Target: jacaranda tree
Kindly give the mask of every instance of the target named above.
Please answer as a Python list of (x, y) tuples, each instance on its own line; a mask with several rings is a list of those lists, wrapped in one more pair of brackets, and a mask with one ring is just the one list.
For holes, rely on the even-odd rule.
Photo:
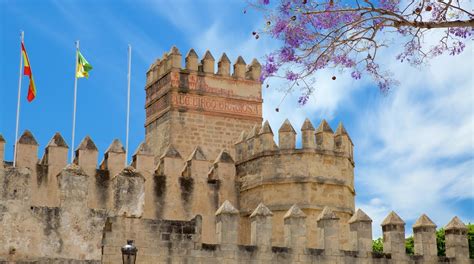
[[(470, 0), (267, 0), (249, 0), (249, 6), (264, 13), (266, 20), (266, 26), (262, 26), (261, 30), (252, 33), (258, 39), (262, 33), (282, 41), (281, 48), (267, 55), (262, 67), (261, 81), (265, 81), (268, 77), (280, 77), (290, 81), (290, 90), (298, 86), (303, 91), (298, 103), (305, 104), (315, 87), (313, 76), (321, 69), (330, 68), (343, 69), (355, 79), (359, 79), (364, 75), (371, 76), (382, 92), (386, 92), (398, 82), (392, 78), (390, 71), (381, 65), (379, 56), (381, 49), (388, 48), (392, 45), (403, 45), (402, 51), (396, 56), (397, 60), (414, 65), (421, 65), (430, 59), (443, 54), (457, 55), (463, 52), (467, 41), (472, 40), (474, 24), (474, 14)], [(429, 34), (430, 39), (436, 37), (436, 42), (424, 43)]]

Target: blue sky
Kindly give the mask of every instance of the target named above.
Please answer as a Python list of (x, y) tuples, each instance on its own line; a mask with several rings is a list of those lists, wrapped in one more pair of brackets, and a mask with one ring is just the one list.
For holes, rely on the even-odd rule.
[[(76, 147), (84, 136), (90, 135), (99, 148), (100, 156), (115, 137), (125, 142), (127, 43), (133, 45), (130, 152), (144, 139), (144, 95), (145, 72), (154, 60), (175, 45), (185, 54), (192, 47), (201, 55), (208, 49), (218, 58), (225, 51), (233, 62), (241, 54), (248, 63), (253, 58), (261, 59), (279, 44), (266, 37), (255, 40), (250, 33), (263, 26), (265, 21), (261, 14), (252, 10), (244, 14), (245, 1), (148, 1), (52, 1), (0, 0), (0, 133), (7, 139), (6, 160), (12, 160), (13, 148), (19, 60), (19, 31), (25, 30), (25, 41), (38, 91), (37, 99), (29, 104), (26, 100), (28, 78), (23, 78), (20, 126), (20, 133), (25, 129), (31, 130), (40, 144), (40, 153), (55, 132), (59, 131), (70, 145), (71, 135), (75, 48), (74, 41), (80, 39), (82, 53), (94, 67), (89, 79), (79, 79), (78, 84)], [(347, 72), (326, 70), (317, 75), (316, 92), (306, 107), (297, 107), (297, 93), (286, 98), (277, 114), (274, 110), (280, 101), (286, 84), (276, 80), (271, 81), (271, 89), (264, 89), (264, 119), (268, 119), (275, 131), (287, 117), (297, 129), (308, 116), (316, 127), (322, 118), (326, 118), (334, 129), (343, 121), (355, 144), (357, 207), (363, 208), (374, 220), (374, 236), (380, 235), (379, 223), (392, 209), (407, 221), (407, 233), (411, 232), (411, 224), (424, 212), (440, 226), (444, 226), (455, 214), (466, 222), (474, 222), (474, 117), (473, 58), (472, 43), (468, 43), (466, 51), (458, 57), (443, 56), (418, 69), (394, 60), (398, 46), (382, 51), (382, 62), (402, 83), (387, 95), (381, 95), (371, 80), (353, 81)], [(425, 45), (433, 44), (434, 36), (427, 36)], [(330, 80), (334, 74), (338, 77), (336, 81)]]

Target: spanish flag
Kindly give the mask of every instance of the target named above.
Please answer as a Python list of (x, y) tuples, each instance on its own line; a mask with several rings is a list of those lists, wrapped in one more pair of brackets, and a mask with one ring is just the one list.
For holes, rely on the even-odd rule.
[(77, 63), (76, 76), (77, 78), (81, 78), (85, 77), (88, 78), (89, 74), (88, 72), (92, 69), (92, 67), (84, 57), (78, 50), (77, 59), (78, 59)]
[(21, 46), (23, 56), (24, 66), (23, 73), (25, 76), (29, 76), (29, 85), (27, 99), (30, 103), (36, 96), (36, 89), (32, 72), (30, 64), (26, 50), (23, 42), (22, 41)]

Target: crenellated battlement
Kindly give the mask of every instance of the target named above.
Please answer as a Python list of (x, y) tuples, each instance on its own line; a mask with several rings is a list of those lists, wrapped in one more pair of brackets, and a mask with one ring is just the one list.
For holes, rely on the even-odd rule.
[(159, 80), (164, 76), (173, 71), (179, 71), (204, 75), (214, 75), (220, 77), (218, 78), (226, 77), (238, 80), (246, 80), (260, 82), (261, 64), (254, 58), (249, 65), (248, 65), (240, 55), (232, 65), (226, 53), (222, 54), (217, 63), (217, 72), (216, 69), (216, 60), (209, 50), (207, 50), (200, 60), (194, 49), (189, 50), (185, 57), (185, 64), (182, 66), (182, 54), (174, 45), (169, 52), (165, 53), (151, 65), (147, 72), (147, 86), (151, 85)]
[[(0, 169), (5, 169), (16, 170), (27, 169), (29, 176), (29, 180), (27, 190), (31, 204), (37, 206), (59, 206), (60, 202), (60, 195), (57, 176), (68, 164), (68, 146), (62, 136), (58, 132), (53, 136), (46, 146), (40, 160), (38, 157), (38, 143), (33, 135), (30, 131), (26, 130), (21, 136), (17, 143), (17, 161), (16, 168), (11, 168), (9, 163), (3, 163), (5, 140), (0, 141), (0, 156), (2, 161)], [(75, 156), (73, 164), (78, 166), (85, 174), (89, 176), (89, 193), (87, 197), (86, 196), (89, 208), (104, 209), (111, 209), (113, 206), (113, 194), (112, 185), (113, 179), (125, 169), (125, 151), (120, 141), (116, 138), (107, 149), (104, 154), (102, 162), (98, 166), (98, 150), (92, 139), (87, 135), (81, 142), (75, 151)], [(146, 144), (142, 143), (134, 154), (131, 166), (141, 173), (149, 175), (154, 169), (153, 158)]]
[[(140, 221), (124, 218), (111, 218), (112, 228), (104, 234), (104, 251), (108, 253), (102, 256), (103, 263), (112, 263), (119, 262), (121, 255), (115, 250), (125, 238), (136, 239), (138, 248), (142, 250), (141, 260), (155, 262), (167, 258), (196, 263), (364, 263), (470, 263), (468, 252), (467, 227), (455, 216), (446, 226), (446, 256), (437, 256), (435, 225), (424, 213), (413, 226), (415, 249), (415, 255), (405, 254), (405, 223), (396, 213), (391, 212), (382, 223), (384, 251), (380, 253), (372, 251), (372, 219), (360, 209), (345, 223), (327, 206), (308, 226), (307, 216), (297, 204), (292, 205), (285, 213), (283, 222), (276, 227), (284, 231), (284, 245), (276, 245), (271, 243), (274, 232), (274, 213), (262, 203), (256, 207), (246, 221), (250, 225), (251, 233), (250, 244), (240, 244), (238, 238), (242, 231), (240, 222), (243, 220), (238, 209), (228, 201), (224, 201), (215, 212), (215, 232), (217, 236), (217, 242), (212, 244), (204, 243), (201, 238), (203, 217), (197, 216), (188, 221), (178, 222), (162, 221), (158, 222)], [(350, 247), (343, 250), (339, 237), (341, 224), (349, 225), (350, 229)], [(316, 225), (320, 234), (315, 238), (308, 237), (306, 231), (312, 225)], [(154, 243), (146, 243), (147, 239), (143, 240), (138, 239), (136, 230), (148, 230), (144, 236)], [(323, 242), (319, 247), (309, 247), (312, 238)], [(165, 249), (172, 247), (172, 252)], [(130, 226), (125, 232), (125, 226)]]
[[(38, 157), (38, 143), (33, 135), (29, 130), (25, 130), (18, 140), (17, 163), (17, 168), (28, 168), (34, 175), (42, 174), (44, 170), (49, 170), (42, 167), (59, 167), (59, 171), (67, 165), (69, 147), (60, 133), (55, 133), (46, 146), (40, 159)], [(113, 177), (125, 168), (125, 150), (120, 140), (114, 139), (110, 145), (105, 151), (100, 165), (98, 165), (98, 150), (92, 139), (87, 135), (80, 143), (75, 152), (73, 163), (79, 166), (89, 175), (95, 175), (95, 170), (106, 171)], [(142, 160), (142, 156), (148, 156), (152, 155), (151, 151), (145, 143), (141, 143), (133, 155), (133, 160), (131, 165), (137, 169), (148, 171), (153, 171), (155, 165), (151, 164), (138, 164)], [(9, 163), (3, 164), (4, 156), (4, 146), (6, 142), (4, 138), (0, 134), (0, 155), (2, 162), (2, 166), (10, 167)]]
[(335, 133), (326, 121), (323, 119), (317, 129), (314, 128), (310, 120), (306, 119), (301, 128), (301, 136), (302, 148), (296, 148), (296, 140), (297, 132), (287, 118), (278, 130), (278, 144), (275, 142), (273, 130), (267, 120), (261, 125), (256, 125), (249, 131), (242, 131), (241, 135), (235, 144), (237, 164), (243, 163), (265, 156), (310, 153), (314, 153), (346, 158), (353, 163), (353, 143), (342, 123), (339, 124)]

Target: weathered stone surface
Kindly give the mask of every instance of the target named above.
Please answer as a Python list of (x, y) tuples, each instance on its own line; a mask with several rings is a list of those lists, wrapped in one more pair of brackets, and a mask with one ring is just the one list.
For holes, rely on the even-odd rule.
[(98, 150), (95, 144), (89, 136), (86, 136), (81, 142), (77, 148), (76, 150), (91, 150), (98, 151)]
[(273, 213), (262, 203), (260, 203), (257, 207), (252, 213), (249, 217), (249, 218), (253, 218), (259, 216), (267, 217), (268, 216), (273, 216)]
[(67, 144), (59, 132), (58, 131), (48, 143), (47, 146), (50, 147), (61, 147), (68, 148), (68, 146)]
[(319, 216), (318, 215), (317, 221), (324, 220), (339, 219), (331, 209), (327, 206), (325, 206), (323, 210)]
[(306, 118), (301, 128), (302, 132), (303, 131), (309, 130), (314, 131), (315, 129), (312, 124), (310, 120), (307, 118)]
[(135, 151), (133, 155), (153, 155), (153, 153), (152, 151), (146, 143), (147, 142), (143, 142), (139, 144), (139, 145)]
[(181, 55), (180, 51), (179, 50), (176, 46), (172, 46), (171, 51), (170, 49), (170, 54), (173, 55)]
[(106, 153), (112, 152), (117, 153), (125, 153), (125, 150), (122, 144), (119, 139), (114, 139), (112, 143), (109, 146), (105, 152)]
[(273, 132), (268, 121), (269, 120), (266, 120), (263, 125), (258, 134), (272, 134), (273, 136)]
[(424, 227), (436, 227), (436, 224), (425, 214), (423, 214), (417, 219), (418, 220), (414, 223), (413, 228)]
[(227, 199), (219, 208), (216, 212), (215, 215), (217, 216), (223, 214), (238, 214), (239, 212)]
[(348, 223), (365, 222), (372, 222), (372, 220), (365, 212), (358, 208), (354, 215), (350, 218)]
[(325, 119), (323, 119), (318, 127), (316, 131), (316, 133), (326, 132), (331, 133), (333, 133), (333, 130), (332, 129)]
[(21, 136), (18, 141), (19, 144), (32, 145), (39, 145), (33, 135), (29, 130), (25, 130), (23, 134)]
[(465, 224), (456, 216), (454, 217), (453, 217), (449, 223), (445, 226), (445, 230), (467, 230), (467, 228)]
[(230, 65), (230, 60), (227, 56), (226, 53), (223, 53), (219, 60), (219, 62), (224, 63), (229, 63)]
[(114, 214), (118, 216), (135, 217), (142, 217), (143, 211), (145, 200), (145, 195), (144, 186), (145, 178), (132, 167), (126, 167), (123, 171), (113, 178), (112, 183), (114, 202)]
[(391, 211), (383, 221), (381, 224), (382, 226), (389, 225), (405, 225), (405, 222), (393, 211)]
[(193, 151), (189, 157), (188, 160), (203, 160), (201, 161), (207, 160), (207, 159), (201, 148), (202, 147), (197, 146)]
[(165, 150), (163, 154), (160, 158), (168, 157), (169, 158), (181, 158), (181, 157), (180, 153), (176, 150), (172, 144), (169, 144), (167, 148)]
[(257, 136), (259, 131), (260, 131), (259, 125), (257, 124), (255, 124), (250, 131), (247, 137), (247, 139), (251, 139), (256, 137)]
[(279, 133), (284, 132), (290, 132), (296, 134), (296, 131), (295, 130), (288, 119), (285, 119), (284, 123), (281, 126), (278, 131)]
[(294, 205), (290, 207), (290, 208), (286, 213), (283, 218), (285, 219), (288, 218), (305, 218), (307, 217), (305, 213), (295, 204)]
[(222, 150), (222, 151), (216, 159), (214, 163), (234, 163), (234, 161), (233, 159), (227, 150)]
[(87, 193), (88, 189), (87, 182), (88, 176), (76, 165), (70, 164), (58, 176), (58, 187), (61, 194), (61, 207), (31, 206), (29, 200), (28, 184), (30, 177), (30, 171), (23, 169), (0, 170), (0, 182), (5, 184), (8, 178), (9, 185), (13, 189), (5, 188), (0, 189), (2, 199), (0, 201), (0, 242), (0, 261), (5, 260), (38, 260), (43, 259), (44, 263), (53, 263), (52, 259), (68, 259), (73, 263), (88, 261), (92, 263), (101, 259), (101, 251), (102, 231), (104, 226), (106, 215), (105, 211), (90, 210), (87, 206)]
[(240, 56), (239, 55), (235, 63), (235, 64), (242, 65), (246, 65), (246, 63), (242, 57)]

